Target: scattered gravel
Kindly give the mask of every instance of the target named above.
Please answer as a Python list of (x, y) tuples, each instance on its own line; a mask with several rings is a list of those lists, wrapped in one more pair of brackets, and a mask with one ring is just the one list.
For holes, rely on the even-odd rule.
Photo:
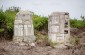
[(0, 45), (0, 55), (85, 55), (85, 51), (84, 53), (85, 49), (85, 45), (78, 45), (70, 48), (62, 49), (57, 48), (53, 48), (49, 46), (45, 46), (41, 47), (37, 45), (36, 47), (32, 47), (28, 45), (29, 46), (25, 45), (27, 46), (21, 46), (15, 43), (11, 42), (1, 42)]

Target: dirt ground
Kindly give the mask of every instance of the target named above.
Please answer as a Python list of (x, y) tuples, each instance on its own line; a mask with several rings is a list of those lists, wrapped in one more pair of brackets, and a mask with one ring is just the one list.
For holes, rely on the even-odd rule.
[(44, 42), (44, 44), (40, 42), (40, 44), (43, 44), (44, 46), (41, 47), (38, 43), (35, 47), (32, 47), (28, 45), (19, 45), (11, 41), (0, 41), (0, 55), (85, 55), (85, 28), (84, 29), (83, 28), (79, 30), (79, 29), (73, 29), (71, 30), (71, 34), (73, 37), (78, 37), (80, 41), (80, 43), (79, 44), (71, 47), (68, 46), (68, 48), (60, 49), (59, 48), (53, 48), (49, 46), (45, 46), (44, 44), (46, 43)]
[(65, 49), (63, 49), (53, 48), (49, 46), (45, 46), (41, 47), (37, 45), (35, 46), (37, 47), (26, 46), (28, 45), (24, 46), (20, 45), (13, 43), (15, 42), (10, 41), (6, 41), (4, 42), (0, 42), (0, 55), (85, 55), (85, 45), (78, 45), (73, 47), (69, 47)]

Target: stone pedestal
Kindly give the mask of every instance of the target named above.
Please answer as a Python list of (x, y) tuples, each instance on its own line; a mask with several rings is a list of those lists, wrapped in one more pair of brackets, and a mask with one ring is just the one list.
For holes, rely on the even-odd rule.
[(17, 13), (14, 23), (14, 34), (13, 41), (16, 42), (34, 42), (35, 40), (34, 31), (32, 19), (32, 12), (28, 11), (21, 11)]
[(69, 13), (65, 12), (54, 12), (49, 16), (48, 21), (48, 37), (49, 41), (53, 42), (51, 43), (56, 43), (56, 47), (60, 46), (61, 44), (61, 47), (65, 47), (65, 44), (66, 46), (69, 42), (70, 34), (70, 30), (69, 17)]

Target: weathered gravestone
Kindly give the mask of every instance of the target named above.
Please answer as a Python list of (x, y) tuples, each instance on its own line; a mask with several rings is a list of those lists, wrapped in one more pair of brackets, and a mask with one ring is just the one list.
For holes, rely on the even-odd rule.
[(34, 42), (35, 40), (34, 31), (32, 19), (32, 12), (28, 11), (21, 11), (17, 13), (14, 24), (14, 37), (13, 38), (14, 42)]
[(52, 41), (50, 42), (55, 43), (55, 47), (62, 47), (60, 48), (65, 47), (67, 46), (64, 46), (69, 44), (70, 33), (70, 29), (69, 18), (69, 13), (65, 12), (54, 12), (49, 16), (48, 23), (48, 37), (49, 41)]

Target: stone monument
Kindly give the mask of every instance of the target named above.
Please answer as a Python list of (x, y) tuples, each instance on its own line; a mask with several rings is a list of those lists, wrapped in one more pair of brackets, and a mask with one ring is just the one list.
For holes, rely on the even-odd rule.
[(56, 43), (55, 47), (67, 47), (65, 46), (69, 44), (70, 34), (70, 30), (69, 17), (69, 13), (65, 12), (54, 12), (49, 16), (48, 21), (48, 38), (52, 43)]
[(21, 11), (17, 13), (14, 23), (14, 34), (13, 41), (16, 42), (34, 42), (35, 40), (34, 31), (32, 19), (32, 12), (30, 11)]

